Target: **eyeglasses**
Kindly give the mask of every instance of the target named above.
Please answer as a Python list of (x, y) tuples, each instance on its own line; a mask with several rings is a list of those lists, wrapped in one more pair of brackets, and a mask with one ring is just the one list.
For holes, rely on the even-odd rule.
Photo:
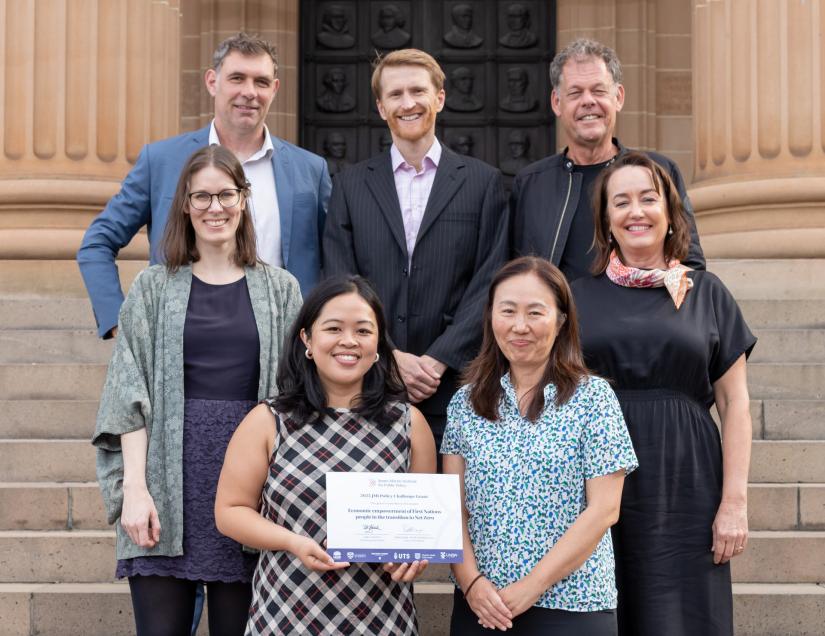
[(207, 210), (211, 206), (213, 197), (216, 198), (222, 208), (229, 208), (238, 204), (242, 190), (237, 189), (226, 189), (214, 194), (203, 191), (193, 192), (188, 195), (189, 202), (192, 207), (198, 210)]

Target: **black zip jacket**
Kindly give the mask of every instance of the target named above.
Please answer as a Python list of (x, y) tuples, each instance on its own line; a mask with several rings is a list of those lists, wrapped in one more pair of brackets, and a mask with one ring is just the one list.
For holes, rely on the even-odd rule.
[[(547, 259), (558, 266), (565, 248), (573, 216), (576, 211), (581, 194), (582, 174), (573, 171), (574, 164), (563, 152), (535, 162), (519, 172), (514, 181), (510, 201), (510, 258), (526, 255), (536, 255)], [(661, 166), (671, 177), (681, 197), (689, 221), (691, 241), (687, 257), (683, 260), (683, 264), (694, 269), (703, 270), (707, 267), (695, 223), (694, 213), (686, 191), (684, 180), (676, 164), (666, 156), (653, 152), (645, 152), (648, 156)], [(613, 142), (619, 149), (619, 155), (629, 151), (614, 137)], [(586, 251), (590, 246), (584, 245), (580, 248)]]

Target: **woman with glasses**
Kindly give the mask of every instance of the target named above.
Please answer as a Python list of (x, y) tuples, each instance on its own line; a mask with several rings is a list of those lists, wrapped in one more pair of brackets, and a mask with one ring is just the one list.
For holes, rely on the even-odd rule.
[(241, 164), (231, 152), (214, 144), (195, 152), (183, 168), (171, 206), (163, 246), (166, 264), (149, 267), (136, 278), (121, 309), (115, 346), (102, 396), (93, 443), (98, 447), (98, 476), (110, 523), (117, 522), (117, 577), (129, 579), (138, 635), (189, 634), (197, 585), (202, 581), (207, 587), (209, 632), (213, 635), (243, 634), (251, 598), (251, 580), (256, 560), (236, 542), (218, 533), (213, 517), (217, 482), (227, 444), (239, 422), (257, 401), (274, 393), (276, 368), (283, 337), (302, 303), (298, 283), (290, 274), (257, 261), (253, 227), (247, 204), (250, 194)]

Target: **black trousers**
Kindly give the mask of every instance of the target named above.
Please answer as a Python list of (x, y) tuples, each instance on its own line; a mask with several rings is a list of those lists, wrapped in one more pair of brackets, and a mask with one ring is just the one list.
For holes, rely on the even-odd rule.
[[(505, 633), (515, 636), (617, 636), (617, 623), (615, 610), (588, 612), (575, 612), (542, 608), (534, 606), (513, 620), (513, 628)], [(460, 591), (456, 589), (454, 595), (454, 601), (450, 631), (451, 636), (461, 636), (490, 635), (498, 632), (482, 627)]]

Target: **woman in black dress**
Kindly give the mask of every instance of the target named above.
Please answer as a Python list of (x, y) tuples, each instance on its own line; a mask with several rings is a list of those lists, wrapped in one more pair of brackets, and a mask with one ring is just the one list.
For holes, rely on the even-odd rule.
[[(594, 276), (580, 279), (572, 285), (579, 312), (582, 344), (588, 367), (614, 383), (639, 461), (639, 469), (626, 479), (619, 522), (613, 529), (616, 557), (619, 633), (629, 636), (713, 636), (733, 634), (732, 596), (729, 560), (745, 552), (748, 537), (746, 493), (751, 441), (751, 426), (745, 362), (756, 341), (748, 328), (733, 297), (717, 277), (706, 271), (693, 271), (679, 264), (689, 248), (688, 226), (678, 193), (666, 173), (644, 154), (628, 152), (602, 173), (594, 188), (595, 238)], [(715, 402), (722, 424), (722, 440), (708, 410)]]

